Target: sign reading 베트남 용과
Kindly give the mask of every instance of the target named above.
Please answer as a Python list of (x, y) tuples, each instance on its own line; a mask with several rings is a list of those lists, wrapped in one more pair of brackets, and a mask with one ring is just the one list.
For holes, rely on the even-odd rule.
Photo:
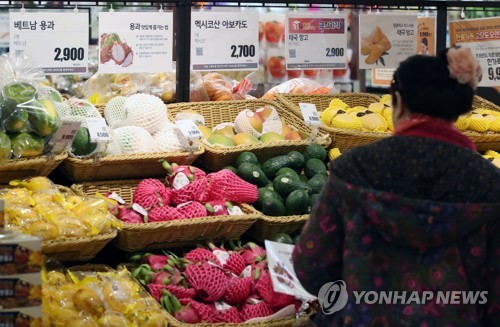
[(173, 12), (99, 12), (99, 65), (98, 72), (103, 73), (147, 73), (170, 72), (172, 68), (173, 30)]
[(10, 10), (9, 17), (10, 52), (21, 52), (26, 55), (35, 59), (38, 64), (43, 68), (45, 74), (82, 74), (87, 73), (88, 62), (89, 18), (88, 12), (79, 11), (57, 12), (38, 11), (32, 12), (22, 12), (18, 10)]
[(450, 45), (453, 46), (457, 45), (462, 46), (469, 47), (479, 61), (482, 68), (482, 78), (478, 86), (491, 86), (496, 87), (500, 86), (500, 20), (497, 16), (496, 18), (486, 18), (454, 21), (450, 22), (449, 31), (450, 29)]
[(359, 22), (360, 22), (359, 33), (360, 40), (359, 61), (361, 69), (386, 68), (397, 68), (400, 62), (412, 55), (416, 54), (417, 22), (417, 15), (409, 14), (366, 14), (360, 15)]
[(347, 15), (341, 14), (297, 14), (287, 14), (285, 24), (285, 49), (286, 69), (291, 70), (314, 69), (345, 69), (347, 64)]
[(246, 10), (243, 12), (216, 12), (204, 11), (192, 12), (191, 25), (191, 67), (193, 71), (233, 70), (231, 71), (246, 70), (257, 70), (259, 67), (259, 17), (257, 11), (252, 11)]

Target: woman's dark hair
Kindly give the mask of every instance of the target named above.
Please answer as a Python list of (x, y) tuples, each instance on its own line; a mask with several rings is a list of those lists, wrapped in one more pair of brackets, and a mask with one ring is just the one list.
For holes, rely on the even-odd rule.
[(412, 56), (400, 63), (399, 68), (395, 71), (391, 88), (391, 92), (394, 106), (396, 101), (395, 92), (399, 90), (404, 106), (413, 113), (419, 113), (443, 119), (448, 121), (452, 121), (458, 118), (462, 114), (466, 113), (471, 109), (474, 91), (468, 84), (460, 84), (454, 79), (450, 78), (450, 74), (448, 70), (446, 55), (447, 50), (440, 53), (437, 57), (418, 55)]

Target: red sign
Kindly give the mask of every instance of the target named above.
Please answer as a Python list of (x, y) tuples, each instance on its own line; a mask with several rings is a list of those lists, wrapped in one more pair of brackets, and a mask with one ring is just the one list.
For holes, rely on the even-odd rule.
[(289, 26), (289, 34), (342, 34), (345, 32), (344, 29), (345, 20), (340, 18), (298, 18), (294, 19), (290, 19), (288, 22)]

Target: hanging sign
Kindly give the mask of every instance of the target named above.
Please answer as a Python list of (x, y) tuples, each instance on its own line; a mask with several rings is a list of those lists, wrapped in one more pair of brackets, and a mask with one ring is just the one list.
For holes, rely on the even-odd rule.
[(416, 54), (417, 24), (417, 15), (405, 14), (384, 14), (366, 14), (360, 15), (360, 29), (359, 40), (360, 38), (359, 60), (361, 69), (386, 68), (397, 68), (400, 62), (412, 55)]
[(36, 12), (30, 12), (15, 10), (11, 10), (9, 15), (10, 37), (10, 52), (22, 52), (26, 55), (34, 58), (43, 69), (45, 74), (82, 74), (87, 73), (88, 60), (89, 18), (88, 12), (73, 11), (63, 12), (50, 12), (46, 11)]
[(341, 14), (294, 14), (286, 15), (285, 34), (285, 47), (286, 69), (290, 70), (313, 69), (346, 69), (347, 41), (347, 15)]
[(482, 79), (478, 86), (500, 86), (500, 22), (497, 16), (496, 18), (491, 18), (464, 20), (450, 22), (449, 31), (450, 29), (450, 42), (451, 46), (457, 45), (469, 47), (479, 61), (483, 71)]
[(99, 12), (99, 19), (99, 73), (149, 73), (168, 72), (172, 70), (173, 26), (173, 14), (169, 12)]
[(192, 12), (191, 25), (191, 70), (196, 71), (227, 70), (237, 71), (240, 70), (257, 70), (259, 66), (259, 19), (258, 12), (245, 10), (244, 12), (208, 12), (204, 11)]

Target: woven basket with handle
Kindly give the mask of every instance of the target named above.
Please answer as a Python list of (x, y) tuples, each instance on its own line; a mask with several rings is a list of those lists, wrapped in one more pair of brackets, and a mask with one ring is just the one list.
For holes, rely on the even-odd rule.
[[(292, 112), (299, 117), (302, 117), (299, 105), (299, 103), (314, 103), (318, 111), (324, 111), (329, 105), (332, 100), (336, 98), (345, 102), (349, 107), (362, 106), (367, 107), (372, 103), (381, 101), (379, 97), (375, 95), (364, 93), (342, 93), (338, 94), (314, 95), (292, 94), (277, 94), (276, 97), (278, 101), (282, 103)], [(331, 147), (337, 147), (342, 152), (350, 148), (366, 144), (372, 143), (393, 134), (389, 132), (369, 132), (358, 130), (343, 129), (330, 127), (322, 125), (320, 129), (330, 135), (332, 139)]]
[[(295, 127), (301, 131), (311, 135), (311, 129), (305, 126), (303, 120), (292, 114), (282, 105), (274, 101), (262, 100), (242, 100), (238, 101), (218, 101), (168, 104), (168, 113), (172, 122), (178, 112), (189, 109), (194, 110), (204, 116), (206, 125), (211, 128), (221, 123), (228, 122), (234, 122), (235, 118), (242, 110), (249, 109), (254, 110), (266, 106), (271, 106), (275, 108), (281, 117), (288, 125)], [(260, 161), (264, 161), (269, 158), (287, 153), (294, 150), (302, 152), (310, 142), (309, 140), (282, 140), (264, 144), (242, 145), (230, 147), (220, 147), (204, 144), (205, 148), (205, 152), (200, 158), (201, 164), (209, 170), (216, 171), (221, 169), (229, 165), (234, 165), (237, 157), (241, 152), (250, 151), (257, 155)], [(315, 142), (320, 144), (326, 147), (330, 144), (331, 140), (327, 134), (320, 132), (317, 136)]]
[[(235, 240), (240, 238), (252, 225), (258, 218), (260, 214), (248, 204), (239, 204), (245, 215), (233, 216), (216, 216), (160, 222), (155, 222), (140, 224), (133, 224), (125, 223), (123, 230), (122, 229), (112, 244), (125, 251), (130, 251), (147, 250), (177, 247), (199, 243), (200, 241), (215, 240)], [(108, 192), (115, 192), (120, 195), (126, 203), (132, 203), (133, 193), (136, 186), (141, 180), (125, 180), (121, 181), (91, 182), (71, 185), (74, 192), (81, 195), (93, 195), (97, 192), (104, 194)]]

